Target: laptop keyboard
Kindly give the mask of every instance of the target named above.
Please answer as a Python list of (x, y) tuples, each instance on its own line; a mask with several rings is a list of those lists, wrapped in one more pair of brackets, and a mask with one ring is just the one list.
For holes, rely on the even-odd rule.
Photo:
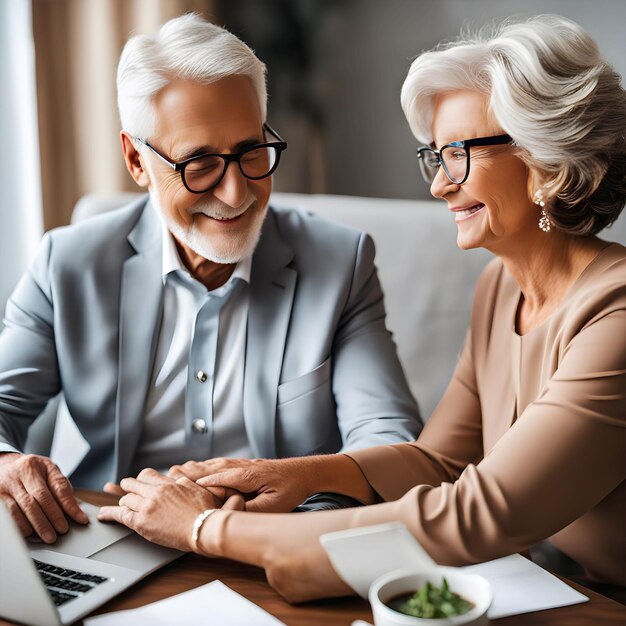
[(37, 570), (54, 602), (58, 607), (68, 601), (76, 598), (110, 579), (105, 577), (94, 575), (79, 571), (55, 566), (33, 559), (36, 566)]

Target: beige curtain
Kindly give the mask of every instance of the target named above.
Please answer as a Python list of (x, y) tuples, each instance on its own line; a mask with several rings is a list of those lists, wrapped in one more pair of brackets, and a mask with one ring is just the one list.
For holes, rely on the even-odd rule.
[(116, 104), (115, 75), (120, 52), (129, 34), (155, 31), (161, 23), (185, 12), (195, 11), (218, 23), (218, 0), (32, 0), (33, 33), (35, 45), (44, 225), (46, 230), (69, 222), (73, 206), (82, 195), (90, 192), (137, 190), (124, 165), (119, 140), (119, 121)]

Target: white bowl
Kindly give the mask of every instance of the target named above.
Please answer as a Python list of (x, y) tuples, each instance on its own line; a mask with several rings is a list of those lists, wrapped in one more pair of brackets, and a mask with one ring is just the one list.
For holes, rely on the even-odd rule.
[[(454, 568), (439, 567), (425, 572), (417, 572), (410, 569), (396, 570), (377, 579), (371, 586), (369, 592), (369, 601), (371, 605), (376, 626), (454, 626), (471, 624), (475, 626), (488, 624), (487, 611), (492, 602), (492, 592), (489, 583), (478, 575), (466, 574)], [(417, 591), (427, 582), (440, 587), (444, 576), (448, 582), (450, 590), (474, 604), (474, 608), (465, 614), (453, 617), (432, 619), (414, 617), (400, 613), (387, 606), (387, 602), (400, 595)]]

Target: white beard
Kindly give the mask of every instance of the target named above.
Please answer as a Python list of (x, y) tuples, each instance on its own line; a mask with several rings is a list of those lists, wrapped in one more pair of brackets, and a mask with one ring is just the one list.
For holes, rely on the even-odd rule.
[[(169, 215), (163, 211), (158, 194), (150, 190), (151, 203), (162, 217), (168, 229), (175, 238), (199, 255), (215, 263), (224, 264), (234, 264), (253, 254), (260, 237), (262, 224), (267, 210), (258, 212), (248, 231), (240, 235), (211, 240), (199, 230), (194, 222), (186, 226), (182, 226)], [(254, 193), (250, 192), (240, 207), (234, 208), (215, 198), (205, 200), (193, 206), (190, 210), (191, 214), (200, 213), (215, 219), (231, 219), (242, 214), (252, 206), (256, 199)]]

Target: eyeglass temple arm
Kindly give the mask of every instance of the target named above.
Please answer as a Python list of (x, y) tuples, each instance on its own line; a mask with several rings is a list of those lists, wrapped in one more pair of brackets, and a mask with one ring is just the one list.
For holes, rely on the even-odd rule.
[(466, 140), (462, 143), (464, 143), (464, 147), (479, 146), (500, 145), (509, 143), (514, 140), (508, 134), (498, 135), (498, 136)]
[(281, 142), (285, 142), (285, 140), (269, 125), (266, 121), (263, 125), (264, 130), (265, 130), (269, 132)]
[(162, 155), (153, 147), (147, 142), (138, 137), (135, 137), (135, 140), (144, 145), (152, 151), (160, 160), (171, 168), (175, 171), (177, 170), (177, 165), (167, 159)]

